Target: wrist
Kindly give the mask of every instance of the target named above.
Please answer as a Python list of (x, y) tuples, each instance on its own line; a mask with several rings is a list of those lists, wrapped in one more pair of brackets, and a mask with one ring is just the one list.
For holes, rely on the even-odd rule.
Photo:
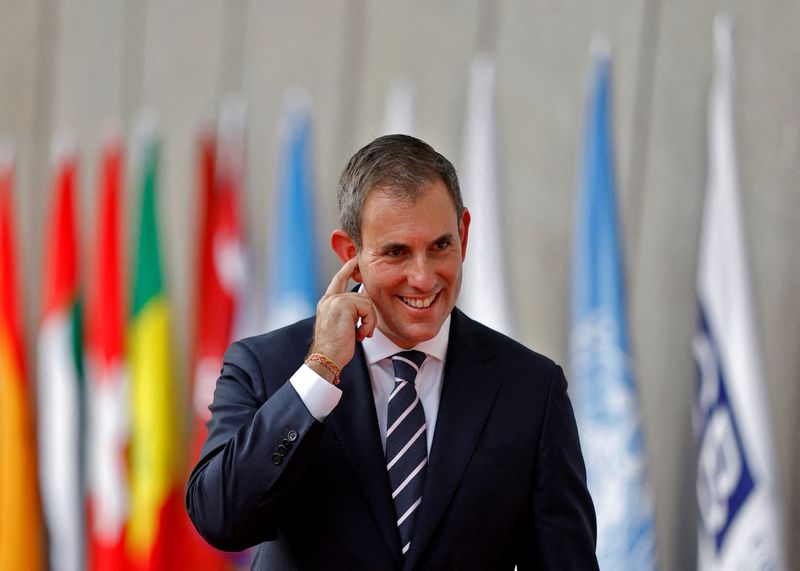
[(338, 385), (340, 381), (341, 367), (333, 360), (322, 353), (316, 352), (312, 352), (305, 358), (305, 364), (328, 382), (334, 385)]

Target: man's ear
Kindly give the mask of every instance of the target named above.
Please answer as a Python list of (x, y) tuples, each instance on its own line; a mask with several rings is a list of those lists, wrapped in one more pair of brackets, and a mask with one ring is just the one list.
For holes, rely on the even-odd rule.
[(469, 231), (469, 227), (471, 220), (471, 216), (468, 209), (464, 208), (461, 220), (459, 223), (459, 235), (461, 246), (462, 262), (465, 258)]
[[(330, 243), (333, 250), (343, 264), (357, 255), (358, 251), (354, 242), (350, 236), (344, 231), (340, 229), (336, 229), (331, 233)], [(357, 265), (351, 277), (356, 282), (362, 282), (360, 269)]]

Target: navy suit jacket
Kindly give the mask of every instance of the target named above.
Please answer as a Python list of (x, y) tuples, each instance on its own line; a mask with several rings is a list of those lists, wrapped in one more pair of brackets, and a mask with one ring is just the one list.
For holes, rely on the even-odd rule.
[(420, 510), (409, 553), (403, 558), (367, 367), (360, 343), (341, 376), (342, 400), (323, 424), (313, 418), (288, 380), (303, 363), (313, 336), (313, 318), (273, 332), (234, 343), (227, 352), (215, 392), (208, 435), (199, 462), (190, 477), (186, 497), (188, 513), (201, 535), (211, 544), (223, 550), (240, 550), (257, 544), (253, 567), (259, 569), (514, 569), (597, 569), (595, 512), (585, 482), (585, 470), (565, 377), (559, 365), (473, 320), (454, 309), (439, 409)]

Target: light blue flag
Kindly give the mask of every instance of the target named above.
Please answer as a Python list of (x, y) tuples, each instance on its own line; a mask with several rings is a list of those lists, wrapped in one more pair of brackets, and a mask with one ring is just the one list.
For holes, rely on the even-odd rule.
[(596, 44), (593, 48), (594, 80), (589, 98), (582, 173), (579, 185), (573, 244), (572, 318), (570, 339), (571, 389), (587, 469), (588, 485), (596, 508), (598, 524), (597, 554), (600, 568), (609, 571), (634, 569), (638, 571), (656, 568), (654, 514), (653, 503), (647, 487), (643, 442), (638, 409), (638, 402), (631, 365), (624, 302), (623, 266), (617, 226), (614, 183), (613, 153), (610, 126), (610, 48)]
[(267, 330), (278, 328), (314, 314), (319, 296), (315, 231), (314, 203), (312, 192), (311, 160), (309, 147), (310, 129), (309, 107), (304, 93), (291, 92), (286, 96), (282, 146), (279, 167), (280, 173), (275, 221), (272, 226), (271, 252), (268, 279), (268, 307)]

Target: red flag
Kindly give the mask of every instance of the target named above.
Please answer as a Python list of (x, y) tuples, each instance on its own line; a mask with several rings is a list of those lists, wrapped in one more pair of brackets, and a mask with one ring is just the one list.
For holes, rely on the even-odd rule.
[[(214, 386), (220, 370), (224, 352), (231, 341), (240, 295), (244, 269), (242, 235), (240, 222), (239, 201), (243, 176), (243, 133), (237, 119), (224, 112), (220, 122), (220, 135), (218, 139), (208, 132), (201, 138), (199, 173), (201, 208), (201, 230), (198, 274), (197, 317), (192, 405), (194, 421), (192, 444), (191, 466), (198, 462), (202, 445), (206, 435), (206, 423), (210, 417), (208, 407), (213, 397)], [(226, 569), (231, 565), (228, 557), (206, 545), (193, 528), (190, 535), (195, 568), (209, 569)]]
[(0, 569), (43, 569), (45, 564), (41, 508), (37, 482), (37, 462), (35, 434), (30, 390), (25, 373), (23, 342), (18, 316), (18, 304), (11, 189), (13, 174), (9, 158), (0, 157)]
[(192, 394), (192, 406), (194, 421), (192, 453), (192, 465), (199, 459), (200, 449), (206, 435), (205, 424), (210, 417), (208, 407), (213, 396), (214, 386), (220, 370), (222, 355), (229, 342), (234, 305), (234, 297), (223, 287), (215, 262), (215, 242), (219, 242), (222, 231), (219, 222), (222, 214), (217, 211), (222, 192), (221, 185), (217, 185), (216, 166), (216, 138), (211, 134), (205, 134), (200, 143), (200, 191), (202, 223), (201, 227), (198, 280), (194, 374)]
[(86, 344), (88, 388), (88, 471), (88, 504), (89, 568), (98, 571), (125, 570), (125, 526), (128, 514), (127, 452), (129, 440), (128, 387), (124, 353), (124, 301), (122, 268), (121, 217), (120, 206), (123, 157), (120, 140), (105, 145), (101, 162), (99, 206), (95, 239), (96, 250), (87, 306), (87, 327)]

